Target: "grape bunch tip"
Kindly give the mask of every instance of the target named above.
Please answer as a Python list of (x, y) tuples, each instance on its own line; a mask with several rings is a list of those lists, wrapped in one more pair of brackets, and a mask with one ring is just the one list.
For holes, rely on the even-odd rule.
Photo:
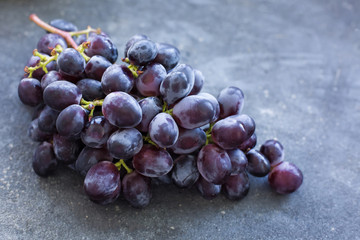
[(121, 194), (134, 208), (142, 208), (150, 204), (154, 182), (172, 183), (181, 188), (196, 187), (204, 198), (211, 199), (222, 193), (231, 200), (241, 200), (248, 194), (250, 187), (249, 174), (256, 177), (268, 177), (269, 186), (278, 194), (288, 194), (297, 190), (303, 182), (303, 174), (295, 164), (285, 161), (283, 145), (277, 140), (271, 139), (262, 144), (259, 150), (255, 149), (257, 138), (255, 131), (256, 125), (253, 118), (242, 112), (244, 105), (244, 93), (239, 87), (232, 86), (222, 89), (217, 97), (201, 91), (205, 82), (202, 72), (180, 61), (180, 51), (172, 44), (155, 42), (143, 34), (134, 35), (126, 42), (122, 60), (117, 63), (119, 52), (109, 35), (100, 30), (89, 27), (79, 31), (77, 25), (62, 19), (54, 19), (47, 24), (34, 14), (30, 14), (30, 19), (46, 31), (39, 41), (25, 68), (25, 74), (18, 86), (18, 95), (22, 103), (35, 108), (32, 120), (28, 129), (30, 139), (39, 143), (33, 155), (32, 166), (36, 174), (42, 177), (50, 176), (61, 164), (68, 166), (84, 177), (84, 191), (91, 201), (103, 205), (115, 202)]

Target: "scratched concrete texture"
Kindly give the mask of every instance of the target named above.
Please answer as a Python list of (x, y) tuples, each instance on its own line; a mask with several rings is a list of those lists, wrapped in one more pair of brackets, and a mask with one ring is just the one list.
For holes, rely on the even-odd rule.
[[(360, 5), (360, 1), (294, 0), (259, 1), (241, 0), (212, 1), (198, 0), (172, 1), (131, 1), (127, 0), (81, 1), (72, 0), (50, 1), (2, 0), (0, 4), (0, 97), (2, 103), (0, 121), (0, 239), (360, 239), (360, 129)], [(230, 201), (222, 195), (210, 201), (203, 199), (195, 189), (183, 190), (171, 185), (153, 186), (153, 196), (150, 206), (141, 210), (132, 208), (122, 199), (108, 206), (100, 206), (93, 203), (83, 193), (83, 178), (70, 169), (62, 167), (52, 176), (44, 179), (37, 176), (31, 168), (32, 155), (37, 143), (32, 142), (26, 135), (33, 110), (21, 104), (17, 95), (17, 85), (23, 74), (23, 68), (44, 31), (28, 20), (30, 13), (35, 13), (46, 21), (62, 17), (83, 28), (89, 25), (101, 28), (111, 36), (121, 53), (128, 38), (137, 33), (145, 33), (155, 41), (171, 43), (180, 49), (183, 63), (187, 63), (203, 72), (206, 82), (203, 91), (216, 95), (222, 88), (234, 85), (245, 92), (245, 107), (243, 112), (253, 117), (257, 123), (258, 148), (266, 139), (277, 138), (284, 144), (287, 159), (303, 170), (304, 182), (298, 192), (285, 196), (277, 195), (270, 189), (266, 178), (252, 178), (249, 195), (241, 201)]]

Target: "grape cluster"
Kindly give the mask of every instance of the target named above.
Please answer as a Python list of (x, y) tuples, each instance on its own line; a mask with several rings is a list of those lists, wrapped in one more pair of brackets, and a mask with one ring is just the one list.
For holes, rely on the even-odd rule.
[(242, 199), (247, 195), (250, 185), (248, 174), (258, 177), (268, 176), (269, 185), (278, 193), (285, 194), (293, 192), (299, 188), (303, 179), (302, 173), (294, 164), (284, 161), (284, 149), (278, 140), (268, 140), (261, 146), (259, 151), (254, 149), (257, 142), (254, 119), (242, 112), (244, 105), (244, 93), (237, 87), (225, 87), (216, 98), (208, 93), (201, 92), (204, 82), (203, 74), (189, 65), (180, 62), (180, 51), (170, 44), (153, 42), (147, 35), (135, 35), (127, 41), (122, 62), (117, 64), (118, 50), (109, 36), (98, 29), (89, 28), (79, 32), (74, 24), (60, 19), (54, 20), (47, 24), (32, 15), (32, 20), (50, 32), (41, 37), (25, 69), (25, 76), (18, 85), (18, 95), (24, 104), (36, 107), (27, 133), (31, 139), (40, 143), (34, 152), (32, 166), (36, 174), (46, 177), (56, 170), (59, 164), (67, 165), (84, 176), (84, 191), (92, 201), (101, 204), (113, 203), (120, 195), (135, 207), (144, 207), (150, 204), (152, 181), (171, 182), (181, 188), (196, 187), (204, 198), (212, 199), (222, 191), (227, 198), (234, 200)]

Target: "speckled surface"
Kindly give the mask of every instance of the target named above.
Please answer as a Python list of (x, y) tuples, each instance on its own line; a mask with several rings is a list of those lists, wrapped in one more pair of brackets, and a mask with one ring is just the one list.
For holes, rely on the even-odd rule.
[[(242, 0), (212, 1), (198, 0), (176, 1), (114, 1), (46, 1), (5, 0), (0, 2), (0, 63), (1, 79), (0, 96), (1, 100), (0, 133), (0, 233), (1, 239), (360, 239), (360, 146), (360, 30), (360, 4), (357, 0), (331, 1), (323, 0), (291, 1), (258, 1)], [(221, 196), (211, 201), (204, 200), (195, 190), (180, 190), (173, 186), (154, 186), (152, 204), (143, 210), (132, 209), (123, 199), (109, 206), (98, 206), (89, 201), (82, 191), (82, 178), (67, 168), (60, 169), (54, 176), (44, 179), (37, 177), (31, 168), (32, 153), (36, 145), (27, 138), (26, 131), (31, 118), (31, 109), (22, 105), (17, 96), (17, 85), (22, 75), (22, 70), (43, 31), (27, 20), (30, 13), (36, 13), (45, 20), (65, 18), (84, 28), (88, 25), (101, 28), (112, 36), (121, 53), (127, 39), (135, 33), (145, 33), (155, 41), (172, 43), (182, 51), (182, 61), (202, 71), (206, 78), (205, 91), (216, 95), (223, 87), (234, 85), (244, 90), (246, 100), (244, 112), (252, 116), (258, 125), (256, 131), (260, 145), (267, 139), (276, 137), (282, 142), (286, 150), (286, 159), (298, 165), (304, 172), (304, 183), (296, 193), (281, 197), (270, 190), (266, 178), (251, 178), (251, 188), (248, 196), (240, 202), (233, 202)]]

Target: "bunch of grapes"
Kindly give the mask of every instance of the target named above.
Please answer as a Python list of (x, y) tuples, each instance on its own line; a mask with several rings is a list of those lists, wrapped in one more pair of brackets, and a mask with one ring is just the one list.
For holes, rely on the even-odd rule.
[(301, 172), (294, 164), (284, 161), (284, 149), (278, 140), (268, 140), (261, 146), (260, 151), (254, 149), (257, 141), (254, 118), (242, 113), (244, 102), (244, 95), (241, 89), (234, 87), (224, 88), (217, 97), (201, 91), (204, 83), (204, 76), (200, 71), (180, 62), (180, 52), (176, 47), (165, 43), (156, 43), (145, 35), (136, 35), (130, 38), (126, 44), (121, 64), (116, 63), (118, 56), (118, 50), (109, 36), (100, 30), (89, 27), (85, 30), (79, 31), (75, 25), (64, 20), (53, 20), (48, 24), (39, 19), (35, 14), (29, 18), (48, 31), (39, 41), (25, 69), (25, 77), (19, 82), (18, 95), (24, 104), (35, 107), (35, 111), (28, 130), (29, 137), (39, 143), (34, 153), (32, 166), (36, 174), (45, 177), (57, 169), (60, 163), (68, 166), (84, 176), (84, 191), (92, 201), (101, 204), (113, 203), (121, 194), (133, 207), (144, 207), (150, 204), (152, 181), (172, 182), (180, 188), (190, 188), (195, 186), (203, 197), (209, 199), (216, 197), (222, 191), (228, 199), (237, 200), (244, 198), (248, 193), (250, 184), (248, 174), (258, 177), (268, 176), (270, 186), (278, 193), (285, 194), (293, 192), (301, 186), (303, 177)]

